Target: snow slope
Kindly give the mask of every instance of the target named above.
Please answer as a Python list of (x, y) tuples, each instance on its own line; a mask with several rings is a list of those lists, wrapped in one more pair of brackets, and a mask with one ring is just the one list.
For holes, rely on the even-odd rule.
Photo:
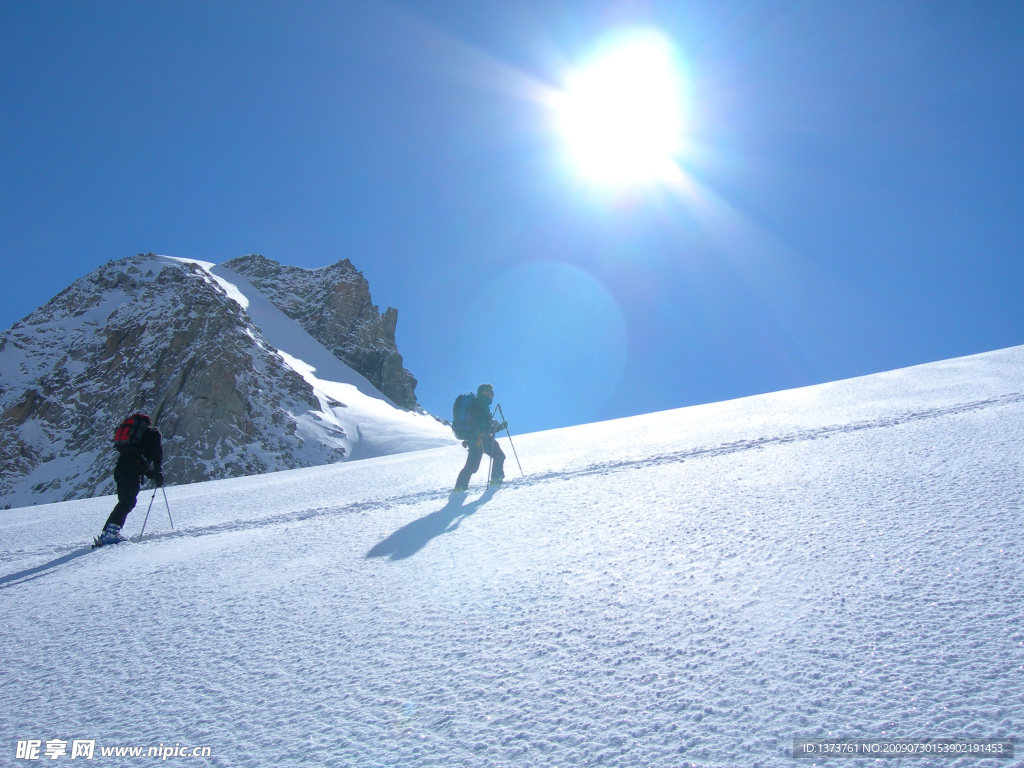
[[(447, 495), (465, 455), (459, 446), (168, 489), (177, 532), (170, 532), (165, 508), (154, 504), (144, 541), (91, 552), (85, 546), (113, 504), (106, 498), (2, 511), (0, 726), (11, 765), (18, 739), (95, 739), (98, 746), (174, 744), (212, 746), (213, 757), (188, 763), (224, 766), (790, 766), (793, 737), (1019, 737), (1024, 725), (1024, 611), (1021, 600), (1021, 482), (1024, 477), (1024, 346), (987, 354), (798, 390), (518, 437), (515, 444), (527, 475), (495, 493), (482, 493), (482, 472), (467, 498)], [(1013, 760), (952, 759), (901, 761), (912, 766), (1024, 766), (1020, 754)], [(125, 530), (137, 535), (150, 497), (145, 491)]]

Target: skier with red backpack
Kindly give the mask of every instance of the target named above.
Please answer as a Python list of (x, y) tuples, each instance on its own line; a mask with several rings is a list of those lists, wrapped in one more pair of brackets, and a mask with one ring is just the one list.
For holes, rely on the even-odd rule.
[(117, 488), (118, 501), (108, 518), (101, 534), (96, 541), (96, 546), (118, 543), (127, 539), (119, 533), (129, 512), (134, 508), (144, 478), (152, 479), (156, 488), (163, 487), (162, 460), (162, 441), (160, 432), (152, 426), (148, 415), (136, 413), (124, 420), (115, 431), (114, 445), (120, 455), (114, 469), (114, 478)]
[(508, 426), (506, 422), (498, 423), (493, 417), (490, 409), (494, 396), (493, 386), (489, 384), (480, 384), (475, 395), (468, 393), (459, 396), (455, 401), (452, 426), (455, 434), (469, 451), (466, 463), (458, 477), (454, 491), (461, 492), (468, 490), (469, 478), (478, 470), (482, 457), (485, 453), (494, 460), (489, 484), (493, 486), (500, 485), (504, 477), (503, 467), (505, 456), (495, 438), (495, 434)]

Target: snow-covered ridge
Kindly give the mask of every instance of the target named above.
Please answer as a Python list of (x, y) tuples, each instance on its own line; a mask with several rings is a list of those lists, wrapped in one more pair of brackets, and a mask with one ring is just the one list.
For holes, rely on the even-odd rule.
[(349, 459), (364, 458), (453, 444), (457, 442), (449, 430), (431, 416), (400, 409), (365, 377), (347, 365), (306, 332), (298, 322), (290, 318), (240, 275), (223, 266), (201, 263), (231, 298), (244, 308), (253, 324), (273, 347), (286, 365), (297, 373), (311, 386), (321, 409), (304, 417), (310, 429), (340, 430), (345, 433), (346, 454)]
[(286, 315), (294, 320), (337, 358), (367, 378), (374, 387), (403, 409), (416, 410), (415, 379), (404, 366), (395, 341), (398, 312), (390, 306), (381, 314), (372, 301), (367, 281), (348, 259), (317, 269), (307, 269), (282, 265), (261, 255), (249, 255), (229, 260), (218, 267), (244, 279)]
[(166, 477), (176, 484), (285, 469), (450, 444), (451, 434), (432, 418), (396, 408), (362, 376), (348, 368), (238, 276), (224, 277), (211, 265), (149, 254), (112, 262), (81, 279), (0, 337), (0, 504), (14, 506), (87, 496), (112, 491), (110, 433), (117, 421), (136, 410), (152, 413), (166, 439)]
[[(114, 503), (107, 497), (0, 512), (0, 594), (6, 618), (0, 626), (0, 727), (28, 738), (95, 738), (98, 744), (177, 743), (213, 746), (211, 765), (484, 766), (791, 767), (793, 738), (1018, 738), (1024, 727), (1024, 648), (1020, 529), (1024, 450), (1024, 346), (814, 387), (515, 437), (525, 474), (497, 492), (483, 491), (481, 472), (468, 496), (447, 494), (466, 453), (457, 446), (168, 489), (176, 532), (157, 498), (144, 541), (92, 552), (85, 548)], [(1018, 759), (918, 759), (915, 766), (1019, 767)], [(126, 649), (115, 665), (94, 663), (112, 648)], [(143, 514), (131, 514), (125, 532), (138, 535)]]

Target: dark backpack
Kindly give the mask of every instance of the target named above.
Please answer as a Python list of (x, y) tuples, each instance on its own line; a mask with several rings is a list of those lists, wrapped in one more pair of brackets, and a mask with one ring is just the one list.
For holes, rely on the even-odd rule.
[(461, 440), (469, 440), (475, 436), (476, 429), (471, 417), (470, 407), (476, 396), (472, 393), (465, 393), (459, 395), (456, 399), (453, 408), (452, 428), (456, 437)]
[(135, 414), (125, 419), (116, 429), (113, 438), (114, 447), (121, 453), (138, 451), (140, 442), (143, 435), (149, 427), (149, 419), (141, 414)]

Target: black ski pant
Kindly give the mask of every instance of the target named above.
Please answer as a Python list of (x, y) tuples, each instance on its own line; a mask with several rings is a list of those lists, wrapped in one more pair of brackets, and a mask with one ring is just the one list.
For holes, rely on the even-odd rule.
[(114, 469), (114, 477), (117, 489), (118, 501), (107, 520), (106, 524), (114, 523), (120, 527), (124, 525), (128, 513), (136, 506), (137, 497), (141, 487), (142, 479), (138, 462), (133, 460), (125, 461), (119, 460)]
[(468, 457), (465, 465), (458, 477), (456, 487), (462, 489), (468, 488), (470, 478), (479, 468), (482, 457), (485, 453), (494, 459), (490, 480), (504, 478), (503, 465), (505, 456), (493, 435), (481, 435), (478, 440), (470, 443)]

